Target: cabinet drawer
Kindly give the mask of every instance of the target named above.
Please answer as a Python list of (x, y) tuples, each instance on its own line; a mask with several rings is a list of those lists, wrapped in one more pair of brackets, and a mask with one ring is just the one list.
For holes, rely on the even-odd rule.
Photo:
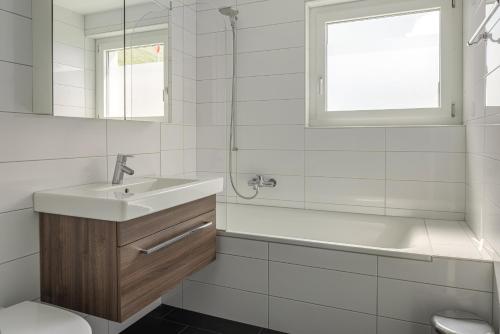
[(216, 195), (204, 198), (159, 212), (143, 217), (119, 223), (117, 228), (117, 241), (119, 246), (123, 246), (141, 239), (185, 221), (192, 219), (201, 215), (215, 210), (216, 206)]
[[(120, 311), (121, 318), (125, 319), (157, 299), (161, 295), (174, 287), (187, 276), (202, 268), (209, 263), (215, 260), (216, 244), (216, 230), (215, 211), (211, 211), (158, 232), (145, 238), (118, 248), (119, 266)], [(150, 251), (149, 255), (145, 251)]]

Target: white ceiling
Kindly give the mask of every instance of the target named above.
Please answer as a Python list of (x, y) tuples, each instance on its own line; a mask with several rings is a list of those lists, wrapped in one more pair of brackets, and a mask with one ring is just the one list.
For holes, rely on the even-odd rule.
[[(122, 8), (124, 4), (124, 0), (62, 0), (53, 0), (54, 4), (68, 9), (74, 12), (84, 15), (100, 12), (121, 8)], [(150, 0), (126, 0), (126, 7), (131, 6), (139, 4), (150, 3), (154, 2)]]

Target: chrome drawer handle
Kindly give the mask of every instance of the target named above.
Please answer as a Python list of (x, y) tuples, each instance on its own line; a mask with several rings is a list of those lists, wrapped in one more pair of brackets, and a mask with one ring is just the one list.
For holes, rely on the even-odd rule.
[(186, 232), (166, 241), (159, 244), (151, 248), (147, 249), (139, 249), (139, 252), (146, 255), (149, 255), (157, 252), (172, 245), (173, 244), (186, 238), (194, 233), (207, 228), (213, 225), (213, 221), (210, 221), (193, 229)]

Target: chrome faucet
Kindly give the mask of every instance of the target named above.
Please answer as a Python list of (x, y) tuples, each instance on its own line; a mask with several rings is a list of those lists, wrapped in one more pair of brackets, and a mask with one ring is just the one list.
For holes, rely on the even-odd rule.
[(118, 154), (116, 161), (114, 173), (112, 183), (113, 185), (117, 185), (122, 184), (124, 175), (124, 173), (128, 175), (132, 175), (136, 172), (135, 171), (126, 165), (127, 161), (127, 159), (132, 157), (134, 156), (130, 155)]
[(265, 178), (264, 176), (260, 175), (255, 175), (257, 176), (253, 178), (248, 181), (248, 186), (253, 187), (254, 190), (258, 190), (263, 187), (275, 188), (277, 185), (277, 181), (273, 178)]

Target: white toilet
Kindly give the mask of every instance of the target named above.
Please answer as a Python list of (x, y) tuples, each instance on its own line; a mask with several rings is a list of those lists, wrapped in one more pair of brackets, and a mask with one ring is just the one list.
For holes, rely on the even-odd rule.
[(91, 334), (92, 330), (86, 320), (75, 314), (65, 310), (44, 304), (26, 301), (4, 309), (0, 309), (0, 333), (5, 334)]

